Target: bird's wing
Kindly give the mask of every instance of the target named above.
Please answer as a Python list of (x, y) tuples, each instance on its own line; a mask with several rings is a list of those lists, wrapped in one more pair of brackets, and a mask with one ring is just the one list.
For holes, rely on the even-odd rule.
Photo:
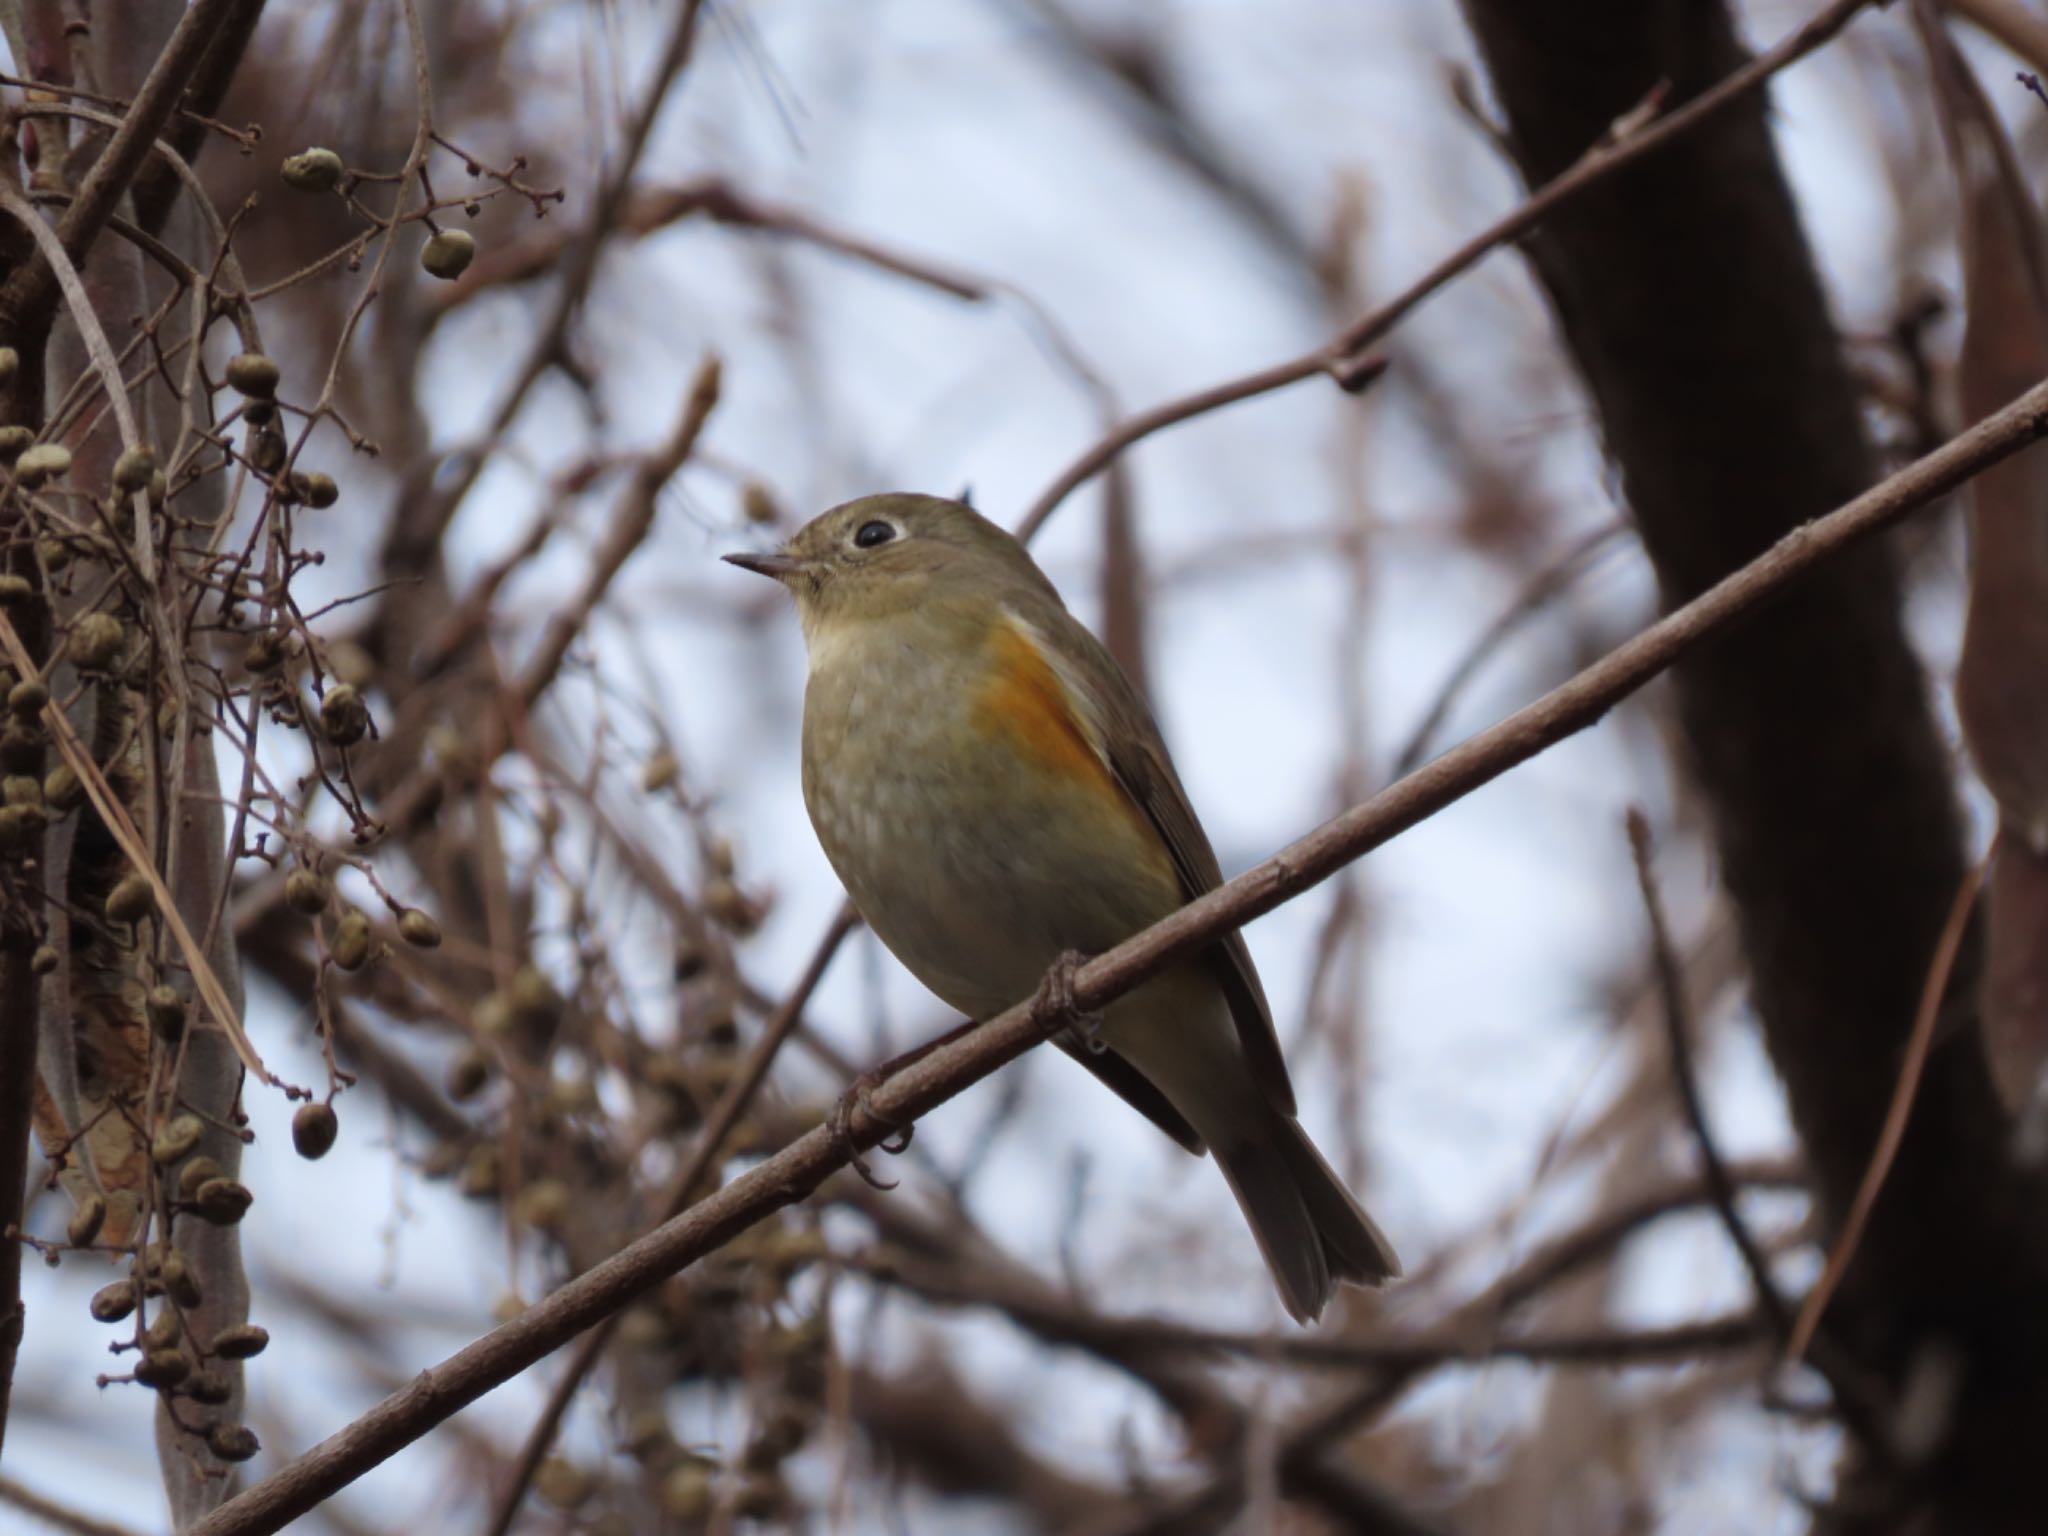
[[(1220, 865), (1170, 762), (1157, 726), (1116, 662), (1088, 630), (1061, 608), (1016, 617), (1019, 630), (1031, 641), (1064, 688), (1086, 738), (1135, 807), (1146, 817), (1167, 849), (1186, 898), (1192, 900), (1222, 884)], [(1291, 1117), (1296, 1111), (1294, 1095), (1267, 1001), (1242, 934), (1234, 929), (1212, 949), (1209, 964), (1226, 997), (1249, 1070), (1272, 1106)], [(1046, 643), (1047, 630), (1059, 633), (1061, 648)]]

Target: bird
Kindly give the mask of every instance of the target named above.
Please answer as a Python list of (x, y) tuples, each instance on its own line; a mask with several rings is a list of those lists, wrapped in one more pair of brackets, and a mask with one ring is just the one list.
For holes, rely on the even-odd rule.
[[(1063, 956), (1101, 953), (1221, 883), (1221, 869), (1144, 702), (1109, 652), (1070, 611), (1019, 540), (959, 500), (896, 492), (851, 501), (823, 512), (772, 552), (726, 554), (727, 562), (777, 581), (793, 596), (809, 660), (801, 739), (802, 792), (818, 841), (864, 922), (922, 985), (971, 1020), (985, 1019), (1032, 995)], [(1212, 1152), (1254, 1235), (1288, 1315), (1305, 1324), (1321, 1316), (1339, 1281), (1374, 1287), (1399, 1276), (1396, 1252), (1304, 1132), (1268, 1003), (1243, 935), (1235, 930), (1203, 953), (1174, 965), (1108, 1006), (1086, 1032), (1059, 1035), (1062, 1048), (1191, 1153)]]

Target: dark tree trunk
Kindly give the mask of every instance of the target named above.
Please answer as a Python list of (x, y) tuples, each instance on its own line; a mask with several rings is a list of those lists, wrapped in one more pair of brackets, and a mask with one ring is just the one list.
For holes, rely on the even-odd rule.
[[(1873, 1150), (1936, 941), (1965, 870), (1949, 753), (1934, 724), (1922, 670), (1902, 632), (1899, 582), (1887, 550), (1870, 548), (1839, 562), (1676, 675), (1676, 703), (1692, 771), (1710, 806), (1722, 875), (1737, 907), (1759, 1016), (1810, 1161), (1825, 1230), (1838, 1230)], [(1870, 483), (1874, 467), (1836, 331), (1768, 131), (1761, 94), (1571, 204), (1538, 232), (1532, 258), (1585, 380), (1667, 602), (1683, 600)], [(1902, 1485), (1859, 1456), (1826, 1530), (2038, 1531), (2042, 1526), (2038, 1458), (2048, 1439), (2048, 1243), (2042, 1185), (2016, 1170), (1974, 1022), (1975, 945), (1967, 945), (1907, 1139), (1829, 1319), (1833, 1342), (1899, 1394), (1910, 1379), (1923, 1412), (1930, 1384), (1955, 1374), (1924, 1473)], [(1465, 0), (1524, 174), (1534, 184), (1562, 170), (1663, 78), (1683, 101), (1745, 62), (1724, 7), (1699, 0)]]

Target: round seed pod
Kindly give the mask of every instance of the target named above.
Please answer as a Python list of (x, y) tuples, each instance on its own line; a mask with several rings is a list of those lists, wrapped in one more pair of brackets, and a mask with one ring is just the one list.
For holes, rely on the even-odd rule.
[(238, 1423), (220, 1422), (211, 1426), (207, 1432), (208, 1449), (222, 1461), (232, 1463), (247, 1461), (259, 1452), (260, 1444), (255, 1434), (246, 1426)]
[(371, 931), (368, 919), (360, 912), (351, 910), (345, 914), (337, 924), (330, 945), (330, 955), (335, 965), (344, 971), (353, 972), (359, 970), (369, 959), (371, 944)]
[(0, 574), (0, 606), (12, 606), (27, 602), (33, 598), (35, 590), (33, 585), (27, 578), (14, 574)]
[(47, 686), (40, 679), (30, 679), (15, 683), (8, 693), (7, 706), (10, 713), (20, 717), (33, 718), (48, 704), (50, 696)]
[(749, 481), (742, 487), (741, 500), (742, 512), (748, 522), (758, 525), (772, 525), (780, 519), (780, 511), (770, 490), (759, 481)]
[(89, 1303), (90, 1314), (98, 1322), (110, 1324), (120, 1322), (133, 1312), (136, 1304), (136, 1289), (132, 1280), (122, 1280), (103, 1287), (94, 1294)]
[(731, 932), (744, 937), (758, 929), (765, 915), (761, 905), (748, 896), (730, 879), (720, 878), (710, 881), (704, 893), (705, 909), (713, 920)]
[(134, 1378), (138, 1383), (159, 1391), (166, 1391), (184, 1381), (191, 1371), (191, 1360), (181, 1349), (173, 1347), (149, 1352), (135, 1365)]
[(519, 1218), (523, 1223), (542, 1231), (551, 1232), (559, 1230), (568, 1215), (573, 1200), (567, 1185), (559, 1179), (538, 1179), (519, 1192), (515, 1207)]
[(11, 425), (0, 427), (0, 461), (12, 463), (34, 443), (34, 432), (25, 426)]
[(292, 1124), (292, 1137), (294, 1146), (299, 1155), (309, 1160), (317, 1160), (325, 1156), (335, 1145), (338, 1135), (338, 1119), (330, 1105), (323, 1103), (306, 1103), (295, 1113)]
[(641, 789), (649, 794), (666, 789), (675, 783), (679, 775), (679, 763), (673, 753), (663, 750), (651, 755), (643, 765), (640, 780)]
[(114, 670), (125, 655), (128, 642), (128, 630), (122, 621), (110, 613), (96, 612), (81, 616), (72, 627), (69, 638), (69, 656), (81, 670), (102, 672)]
[(167, 501), (169, 492), (168, 480), (162, 469), (158, 468), (152, 472), (146, 487), (149, 503), (153, 508), (161, 509)]
[(438, 948), (442, 942), (442, 934), (438, 925), (430, 915), (418, 908), (406, 908), (401, 912), (398, 922), (398, 932), (405, 942), (414, 947), (424, 949)]
[(481, 998), (473, 1008), (470, 1017), (471, 1028), (481, 1039), (498, 1040), (510, 1034), (512, 1023), (510, 1004), (504, 993), (493, 991)]
[(8, 806), (0, 809), (0, 851), (19, 854), (30, 851), (47, 820), (45, 813), (40, 808), (21, 806)]
[(247, 450), (250, 461), (257, 471), (266, 476), (275, 475), (284, 465), (287, 455), (287, 445), (283, 434), (273, 423), (265, 422), (256, 427), (249, 439)]
[(596, 1112), (601, 1106), (595, 1083), (589, 1077), (578, 1076), (567, 1078), (554, 1078), (549, 1081), (546, 1098), (549, 1109), (559, 1115), (569, 1116)]
[(210, 1406), (221, 1406), (232, 1400), (234, 1393), (225, 1375), (217, 1372), (202, 1370), (191, 1377), (182, 1389), (182, 1395), (201, 1405)]
[(535, 1491), (543, 1502), (560, 1511), (572, 1511), (588, 1501), (596, 1491), (596, 1482), (588, 1471), (565, 1457), (549, 1457), (536, 1472), (534, 1483)]
[(171, 1348), (180, 1344), (183, 1338), (183, 1330), (180, 1318), (174, 1311), (166, 1308), (159, 1311), (149, 1324), (142, 1338), (142, 1346), (146, 1352)]
[(42, 784), (42, 798), (44, 803), (60, 813), (74, 809), (84, 798), (83, 785), (75, 771), (67, 764), (60, 764), (46, 775)]
[[(182, 1037), (186, 1025), (187, 1007), (185, 999), (175, 988), (167, 984), (158, 984), (150, 989), (145, 998), (145, 1013), (152, 1030), (165, 1041), (174, 1043)], [(210, 1159), (202, 1159), (197, 1162), (210, 1162)]]
[(284, 662), (286, 649), (284, 639), (273, 631), (264, 631), (252, 637), (244, 652), (243, 663), (245, 670), (254, 675), (260, 675), (272, 672)]
[(678, 1522), (701, 1522), (709, 1516), (713, 1508), (715, 1493), (712, 1469), (694, 1458), (674, 1468), (662, 1481), (658, 1500), (663, 1512)]
[[(627, 1310), (620, 1322), (618, 1336), (621, 1345), (629, 1351), (640, 1353), (666, 1348), (674, 1342), (674, 1335), (663, 1315), (652, 1307), (637, 1306)], [(643, 1445), (664, 1445), (672, 1442), (665, 1413), (657, 1408), (649, 1408), (629, 1421), (623, 1443), (626, 1449), (637, 1458), (644, 1459)]]
[(447, 1092), (458, 1102), (464, 1102), (476, 1096), (488, 1084), (490, 1072), (489, 1061), (482, 1051), (474, 1047), (467, 1047), (452, 1060), (446, 1078)]
[(141, 873), (131, 873), (118, 881), (106, 898), (105, 907), (106, 916), (114, 923), (133, 924), (154, 913), (156, 901), (151, 883)]
[(103, 1195), (96, 1192), (87, 1195), (80, 1203), (67, 1225), (66, 1236), (68, 1245), (75, 1248), (84, 1248), (91, 1245), (101, 1230), (107, 1213), (107, 1204)]
[(296, 190), (311, 193), (332, 192), (341, 186), (346, 176), (346, 168), (340, 156), (330, 149), (315, 146), (285, 158), (280, 173), (286, 184)]
[(31, 956), (31, 972), (38, 976), (45, 976), (54, 972), (61, 963), (61, 957), (53, 946), (44, 945), (38, 947)]
[(73, 457), (69, 450), (58, 444), (43, 443), (32, 446), (21, 453), (14, 466), (17, 481), (32, 490), (69, 472)]
[(253, 1202), (253, 1196), (246, 1186), (227, 1178), (215, 1178), (200, 1186), (193, 1201), (196, 1213), (209, 1224), (217, 1226), (231, 1226), (239, 1223)]
[(225, 1178), (225, 1169), (212, 1157), (203, 1155), (190, 1158), (180, 1170), (179, 1185), (179, 1197), (188, 1202), (195, 1200), (199, 1190), (212, 1180)]
[(332, 476), (322, 472), (308, 472), (303, 478), (303, 500), (314, 509), (325, 509), (334, 505), (339, 499), (339, 486)]
[(270, 1338), (266, 1330), (258, 1325), (243, 1323), (224, 1328), (215, 1335), (212, 1345), (213, 1353), (227, 1359), (240, 1360), (254, 1357), (266, 1349)]
[(515, 972), (507, 992), (507, 1001), (513, 1025), (523, 1032), (535, 1035), (545, 1035), (552, 1032), (560, 1019), (564, 1008), (564, 1001), (549, 978), (536, 967), (527, 964)]
[(431, 1181), (450, 1177), (459, 1171), (469, 1151), (467, 1144), (458, 1136), (436, 1142), (420, 1160), (420, 1170), (423, 1177)]
[(8, 775), (0, 781), (0, 801), (13, 806), (28, 806), (40, 808), (44, 803), (43, 780), (32, 775)]
[(19, 355), (14, 347), (0, 347), (0, 388), (4, 388), (12, 383), (18, 371), (19, 365)]
[(188, 1261), (182, 1253), (172, 1249), (165, 1257), (159, 1272), (159, 1278), (167, 1295), (181, 1308), (197, 1308), (202, 1302), (201, 1289)]
[(115, 490), (124, 496), (147, 491), (158, 470), (154, 452), (147, 445), (139, 445), (123, 451), (117, 459), (112, 472), (112, 480)]
[(492, 1143), (480, 1143), (471, 1149), (458, 1177), (457, 1188), (463, 1195), (475, 1198), (494, 1196), (500, 1188), (500, 1175), (498, 1149)]
[(226, 369), (226, 382), (237, 392), (247, 398), (265, 400), (273, 399), (281, 377), (280, 369), (274, 360), (262, 353), (245, 352), (230, 359)]
[[(671, 1448), (675, 1444), (665, 1411), (656, 1405), (636, 1410), (625, 1422), (620, 1439), (621, 1447), (642, 1464)], [(634, 1316), (646, 1316), (645, 1308), (630, 1309), (621, 1320), (618, 1337), (631, 1348), (660, 1348), (659, 1339), (649, 1342), (632, 1334)]]
[(294, 869), (287, 877), (284, 892), (286, 903), (295, 911), (304, 915), (317, 916), (326, 911), (332, 896), (332, 886), (323, 876), (309, 869)]
[(355, 687), (343, 683), (329, 689), (321, 703), (319, 716), (323, 732), (329, 741), (339, 746), (349, 746), (361, 740), (369, 727), (369, 710)]
[(460, 229), (446, 229), (435, 234), (423, 246), (420, 258), (422, 268), (430, 275), (443, 280), (456, 280), (469, 268), (476, 254), (476, 242), (468, 232)]
[(37, 541), (38, 556), (46, 570), (51, 573), (61, 572), (71, 564), (74, 553), (71, 541), (63, 538), (46, 538)]
[(194, 1114), (179, 1114), (162, 1125), (152, 1139), (150, 1151), (151, 1161), (160, 1167), (168, 1167), (194, 1152), (204, 1134), (204, 1123)]

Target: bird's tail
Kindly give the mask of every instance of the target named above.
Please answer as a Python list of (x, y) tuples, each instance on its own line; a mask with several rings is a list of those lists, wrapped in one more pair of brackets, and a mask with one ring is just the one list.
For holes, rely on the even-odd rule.
[(1400, 1265), (1391, 1245), (1328, 1165), (1295, 1119), (1274, 1109), (1259, 1136), (1211, 1144), (1221, 1168), (1250, 1225), (1290, 1315), (1300, 1322), (1311, 1321), (1321, 1314), (1338, 1280), (1374, 1286), (1400, 1275)]

